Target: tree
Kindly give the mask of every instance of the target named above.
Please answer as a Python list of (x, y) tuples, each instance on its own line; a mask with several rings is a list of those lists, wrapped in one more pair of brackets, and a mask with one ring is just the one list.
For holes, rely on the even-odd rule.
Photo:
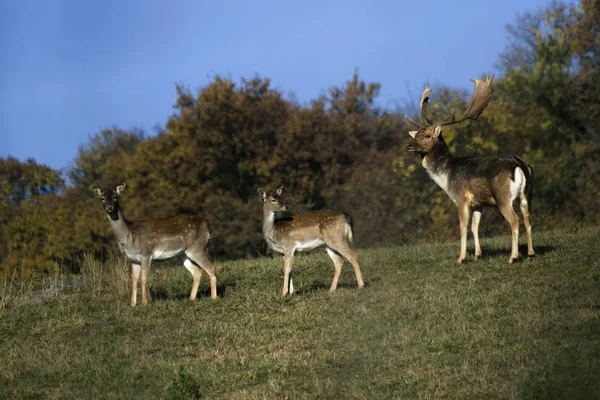
[(64, 180), (60, 177), (60, 172), (39, 164), (32, 159), (22, 162), (13, 157), (0, 158), (0, 272), (6, 264), (15, 266), (25, 263), (28, 269), (34, 266), (39, 270), (49, 269), (49, 265), (37, 251), (43, 243), (46, 228), (43, 223), (46, 216), (39, 205), (44, 197), (57, 197), (64, 188)]
[(536, 13), (528, 13), (518, 19), (517, 24), (507, 29), (514, 41), (500, 58), (499, 65), (504, 76), (497, 86), (501, 115), (497, 125), (500, 132), (510, 136), (511, 146), (523, 149), (523, 155), (533, 166), (537, 173), (535, 196), (538, 200), (538, 213), (549, 217), (548, 222), (559, 215), (580, 223), (590, 216), (598, 222), (598, 208), (589, 206), (597, 203), (599, 176), (598, 168), (599, 162), (597, 125), (598, 93), (599, 88), (597, 51), (591, 44), (597, 36), (597, 2), (586, 1), (579, 7), (554, 2), (544, 10)]
[(68, 173), (68, 177), (74, 185), (84, 188), (94, 185), (111, 183), (117, 184), (125, 178), (123, 172), (134, 154), (137, 146), (144, 141), (145, 135), (142, 131), (134, 130), (129, 131), (116, 128), (103, 130), (99, 133), (90, 137), (87, 144), (79, 146), (78, 154)]

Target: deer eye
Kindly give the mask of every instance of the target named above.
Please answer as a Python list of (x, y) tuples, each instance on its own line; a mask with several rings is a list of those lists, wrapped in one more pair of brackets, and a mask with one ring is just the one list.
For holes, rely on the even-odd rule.
[(426, 134), (425, 137), (426, 139), (430, 139), (431, 137), (431, 135), (430, 134)]
[(100, 198), (103, 202), (105, 199), (105, 197), (103, 196)]
[(274, 199), (272, 199), (271, 201), (272, 203), (276, 203), (278, 202)]

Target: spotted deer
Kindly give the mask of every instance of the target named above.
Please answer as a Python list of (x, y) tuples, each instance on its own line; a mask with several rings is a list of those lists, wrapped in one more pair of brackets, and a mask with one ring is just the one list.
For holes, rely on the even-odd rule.
[(307, 251), (324, 246), (334, 265), (334, 276), (329, 290), (333, 292), (337, 287), (340, 274), (345, 258), (352, 264), (359, 289), (363, 288), (364, 284), (356, 254), (351, 245), (353, 236), (351, 217), (347, 214), (324, 209), (315, 211), (288, 219), (275, 221), (275, 212), (288, 210), (288, 207), (281, 197), (283, 185), (274, 192), (267, 192), (259, 187), (258, 192), (263, 202), (263, 233), (266, 241), (271, 249), (284, 255), (284, 266), (283, 270), (284, 278), (282, 297), (292, 294), (294, 289), (291, 274), (291, 270), (294, 257), (296, 251)]
[(431, 177), (448, 195), (457, 206), (459, 216), (461, 240), (460, 254), (456, 262), (461, 263), (466, 259), (467, 227), (472, 212), (471, 229), (474, 237), (475, 251), (475, 260), (481, 258), (482, 254), (479, 242), (478, 229), (483, 206), (497, 207), (510, 226), (512, 233), (512, 248), (509, 263), (516, 261), (519, 257), (518, 247), (519, 219), (513, 207), (513, 201), (518, 200), (524, 221), (529, 256), (535, 256), (531, 237), (530, 208), (532, 197), (533, 169), (517, 156), (481, 156), (455, 157), (450, 151), (442, 135), (442, 127), (457, 124), (468, 119), (476, 120), (492, 99), (492, 77), (483, 81), (472, 79), (476, 86), (467, 109), (460, 118), (456, 118), (453, 113), (450, 118), (439, 122), (434, 119), (429, 97), (431, 90), (427, 85), (422, 95), (420, 105), (421, 125), (407, 117), (408, 121), (419, 129), (409, 132), (412, 139), (407, 146), (407, 150), (422, 155), (422, 165)]
[(200, 216), (185, 214), (153, 220), (128, 221), (123, 215), (119, 200), (127, 185), (123, 183), (114, 188), (102, 189), (95, 187), (90, 188), (94, 195), (101, 200), (103, 207), (119, 246), (132, 265), (132, 282), (131, 305), (136, 305), (138, 283), (141, 277), (142, 303), (147, 305), (147, 280), (152, 261), (168, 259), (182, 254), (186, 256), (183, 264), (193, 277), (193, 281), (190, 299), (195, 301), (203, 270), (207, 272), (210, 280), (210, 298), (217, 299), (216, 282), (216, 266), (210, 261), (207, 251), (207, 246), (210, 236), (209, 222)]

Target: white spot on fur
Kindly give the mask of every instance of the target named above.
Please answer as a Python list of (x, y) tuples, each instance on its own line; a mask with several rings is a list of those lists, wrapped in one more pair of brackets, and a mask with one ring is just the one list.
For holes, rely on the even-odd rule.
[(524, 173), (520, 167), (516, 167), (514, 173), (514, 182), (512, 179), (510, 182), (510, 188), (511, 202), (521, 195), (525, 196), (526, 179)]
[(345, 231), (346, 236), (349, 241), (352, 242), (353, 240), (353, 234), (352, 229), (350, 225), (351, 224), (346, 224)]
[(454, 200), (453, 196), (449, 193), (448, 186), (448, 175), (447, 173), (437, 174), (431, 171), (432, 170), (427, 170), (428, 173), (433, 180)]
[(136, 278), (136, 280), (139, 279), (141, 270), (141, 265), (139, 264), (132, 264), (132, 271)]
[(195, 269), (196, 271), (196, 266), (188, 259), (187, 258), (184, 262), (184, 266), (193, 276), (194, 274)]

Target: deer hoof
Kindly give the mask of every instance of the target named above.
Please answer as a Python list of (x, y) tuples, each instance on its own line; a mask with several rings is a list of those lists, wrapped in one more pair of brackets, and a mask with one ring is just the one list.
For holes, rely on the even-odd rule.
[(509, 260), (509, 264), (512, 264), (518, 261), (518, 257), (511, 257)]
[(474, 256), (474, 260), (477, 261), (478, 261), (482, 258), (481, 254), (475, 254)]
[(457, 264), (462, 264), (465, 259), (466, 258), (460, 257), (457, 259)]
[(535, 257), (536, 256), (535, 252), (531, 252), (533, 253), (528, 253), (528, 257), (531, 258)]

